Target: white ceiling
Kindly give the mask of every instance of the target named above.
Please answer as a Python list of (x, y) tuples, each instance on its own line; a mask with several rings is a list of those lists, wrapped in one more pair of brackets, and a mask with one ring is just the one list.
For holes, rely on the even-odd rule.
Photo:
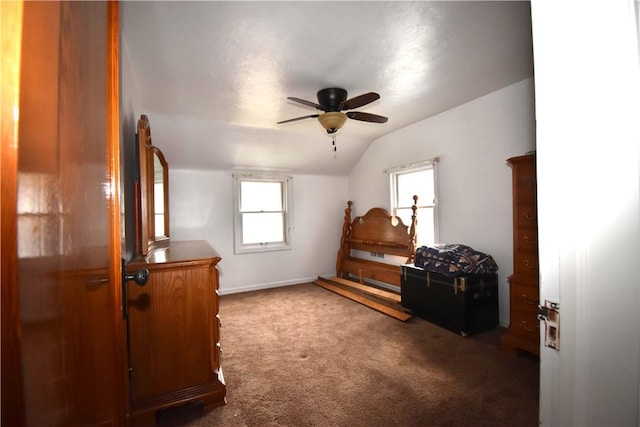
[[(351, 2), (297, 1), (289, 2), (258, 1), (158, 2), (121, 2), (123, 52), (131, 66), (143, 112), (149, 116), (154, 144), (162, 149), (172, 169), (262, 169), (315, 174), (347, 174), (373, 140), (383, 135), (532, 76), (533, 72), (530, 3), (523, 1), (443, 1), (403, 2), (399, 1)], [(289, 95), (317, 103), (316, 92), (325, 87), (341, 87), (349, 91), (349, 98), (374, 90), (382, 98), (357, 110), (390, 117), (385, 125), (349, 120), (337, 134), (337, 153), (331, 150), (331, 139), (315, 118), (277, 126), (276, 121), (317, 113), (314, 109), (286, 100)]]

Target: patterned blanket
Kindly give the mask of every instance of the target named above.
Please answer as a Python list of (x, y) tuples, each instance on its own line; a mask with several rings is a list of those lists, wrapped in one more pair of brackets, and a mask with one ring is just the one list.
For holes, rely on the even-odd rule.
[(496, 272), (498, 267), (491, 255), (476, 251), (470, 247), (460, 244), (436, 244), (431, 246), (424, 246), (420, 247), (416, 250), (415, 265), (428, 271), (435, 272), (446, 276), (453, 277), (470, 274), (487, 274)]

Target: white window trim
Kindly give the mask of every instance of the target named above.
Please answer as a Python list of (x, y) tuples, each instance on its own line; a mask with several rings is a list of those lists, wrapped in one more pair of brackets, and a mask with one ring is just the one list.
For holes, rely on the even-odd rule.
[[(434, 238), (435, 242), (439, 242), (439, 219), (438, 186), (438, 173), (437, 166), (439, 162), (439, 156), (434, 158), (390, 168), (383, 170), (389, 175), (390, 195), (389, 213), (396, 216), (397, 186), (395, 176), (401, 173), (405, 173), (416, 172), (427, 169), (433, 169), (434, 173), (434, 200), (430, 203), (425, 203), (418, 198), (418, 206), (417, 217), (420, 222), (420, 216), (419, 214), (420, 208), (433, 208), (434, 222)], [(404, 224), (410, 227), (411, 224)]]
[[(293, 230), (292, 177), (288, 176), (256, 172), (247, 172), (245, 173), (233, 173), (234, 219), (234, 254), (241, 254), (291, 250), (291, 234)], [(284, 242), (277, 242), (250, 244), (242, 244), (242, 215), (240, 209), (240, 184), (243, 180), (273, 182), (280, 182), (283, 186), (283, 196), (284, 218), (285, 222), (284, 227)]]

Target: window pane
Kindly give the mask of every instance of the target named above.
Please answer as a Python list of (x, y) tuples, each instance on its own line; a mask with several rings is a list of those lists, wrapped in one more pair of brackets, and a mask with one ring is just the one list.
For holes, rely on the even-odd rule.
[[(435, 243), (434, 230), (435, 230), (434, 223), (434, 208), (421, 208), (418, 210), (417, 217), (418, 223), (416, 231), (417, 237), (417, 246), (429, 245)], [(411, 226), (412, 209), (403, 208), (405, 209), (396, 209), (396, 215), (401, 218), (404, 224), (409, 227)]]
[(163, 236), (165, 235), (164, 226), (164, 214), (160, 213), (162, 214), (156, 214), (154, 218), (155, 218), (155, 232), (156, 236)]
[(240, 208), (241, 212), (279, 211), (283, 211), (282, 204), (282, 184), (279, 182), (269, 182), (241, 181), (240, 195), (241, 201)]
[(417, 240), (417, 247), (425, 245), (432, 245), (436, 243), (434, 233), (435, 229), (434, 218), (434, 208), (420, 208), (418, 215)]
[(154, 212), (157, 214), (164, 214), (164, 186), (162, 182), (158, 183), (154, 183)]
[(402, 221), (404, 225), (409, 226), (411, 225), (411, 221), (412, 211), (411, 209), (397, 209), (396, 212), (396, 216), (400, 218)]
[(274, 242), (284, 242), (283, 213), (242, 213), (242, 228), (243, 244), (250, 244)]
[(418, 195), (418, 205), (423, 206), (428, 206), (433, 205), (433, 201), (435, 197), (434, 192), (434, 172), (432, 168), (406, 173), (397, 175), (397, 206), (407, 207), (413, 205), (413, 196)]
[[(162, 182), (154, 182), (154, 195), (155, 231), (155, 236), (165, 236), (164, 223), (164, 186)], [(158, 158), (154, 156), (156, 159)]]

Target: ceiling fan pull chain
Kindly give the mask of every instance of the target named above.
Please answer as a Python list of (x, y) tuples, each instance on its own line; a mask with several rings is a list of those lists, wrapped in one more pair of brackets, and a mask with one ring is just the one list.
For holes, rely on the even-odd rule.
[(333, 154), (333, 158), (336, 159), (337, 159), (337, 153), (336, 138), (336, 134), (335, 132), (331, 134), (332, 142)]

